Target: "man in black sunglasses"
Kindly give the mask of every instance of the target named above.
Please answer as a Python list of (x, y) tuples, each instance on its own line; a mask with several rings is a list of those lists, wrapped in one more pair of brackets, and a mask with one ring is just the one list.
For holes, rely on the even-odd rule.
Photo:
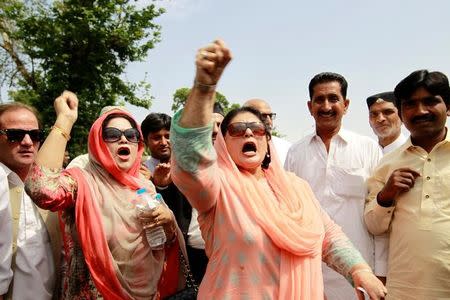
[(24, 190), (23, 182), (27, 176), (31, 166), (35, 160), (43, 136), (35, 109), (20, 103), (0, 104), (0, 256), (2, 260), (0, 267), (0, 299), (51, 299), (57, 289), (57, 260), (61, 251), (58, 228), (58, 219), (56, 214), (37, 208)]

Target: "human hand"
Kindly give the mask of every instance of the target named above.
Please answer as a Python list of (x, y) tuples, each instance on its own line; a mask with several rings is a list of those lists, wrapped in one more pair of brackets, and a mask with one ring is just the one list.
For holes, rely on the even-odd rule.
[(215, 40), (214, 42), (202, 48), (197, 51), (196, 60), (196, 72), (194, 88), (198, 88), (201, 90), (206, 87), (211, 86), (215, 86), (219, 80), (227, 64), (231, 61), (232, 57), (231, 53), (229, 49), (222, 40)]
[(170, 172), (171, 166), (170, 162), (166, 163), (160, 163), (156, 166), (153, 174), (153, 178), (152, 180), (155, 186), (162, 187), (168, 186), (172, 181)]
[(138, 217), (142, 224), (144, 229), (152, 229), (159, 226), (163, 226), (166, 234), (166, 237), (168, 241), (172, 239), (175, 232), (175, 218), (171, 210), (167, 206), (163, 205), (160, 205), (153, 210), (145, 211), (140, 213)]
[(352, 272), (352, 276), (356, 290), (357, 296), (359, 300), (363, 300), (365, 299), (364, 295), (368, 295), (371, 300), (382, 300), (387, 294), (387, 289), (383, 284), (373, 273), (370, 269), (362, 268), (364, 269), (358, 269)]
[(412, 169), (408, 168), (400, 168), (393, 171), (384, 187), (377, 196), (377, 201), (380, 203), (388, 203), (393, 200), (397, 198), (400, 194), (408, 191), (414, 186), (415, 180), (421, 174)]
[(150, 170), (143, 164), (141, 164), (140, 167), (139, 172), (145, 179), (149, 180), (151, 179), (151, 175), (152, 175)]
[(78, 115), (78, 100), (77, 96), (73, 93), (69, 91), (64, 91), (60, 96), (56, 98), (54, 102), (54, 106), (57, 118), (57, 123), (63, 123), (62, 126), (63, 128), (65, 124), (70, 125), (70, 126), (74, 124), (77, 119)]

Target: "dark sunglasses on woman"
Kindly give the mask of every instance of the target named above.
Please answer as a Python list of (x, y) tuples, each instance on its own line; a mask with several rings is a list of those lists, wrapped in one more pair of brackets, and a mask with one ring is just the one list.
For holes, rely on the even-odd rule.
[(264, 124), (259, 122), (236, 122), (228, 125), (227, 130), (229, 135), (233, 137), (239, 137), (244, 136), (247, 129), (248, 128), (252, 131), (253, 135), (258, 136), (264, 136), (266, 133), (266, 129)]
[(140, 139), (140, 135), (139, 131), (135, 128), (130, 128), (123, 131), (117, 128), (112, 127), (108, 127), (102, 130), (104, 131), (102, 132), (104, 141), (110, 143), (119, 141), (121, 138), (123, 134), (127, 140), (132, 143), (138, 143)]
[(0, 129), (0, 134), (6, 135), (7, 138), (9, 142), (13, 143), (14, 142), (21, 142), (27, 134), (28, 134), (32, 141), (35, 142), (39, 142), (43, 141), (44, 137), (44, 133), (42, 130), (38, 129), (29, 130), (19, 129), (2, 129), (1, 131)]

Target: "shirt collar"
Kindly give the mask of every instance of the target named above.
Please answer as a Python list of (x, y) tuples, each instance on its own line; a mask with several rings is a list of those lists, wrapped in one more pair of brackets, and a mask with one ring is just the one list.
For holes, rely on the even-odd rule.
[(400, 134), (395, 141), (394, 141), (390, 144), (382, 148), (383, 155), (384, 154), (388, 153), (398, 148), (402, 145), (407, 141), (407, 137), (402, 133), (400, 131)]
[[(411, 135), (410, 135), (405, 144), (401, 147), (401, 151), (403, 151), (411, 148), (416, 146), (412, 144), (411, 137)], [(438, 144), (445, 143), (449, 143), (450, 141), (450, 136), (449, 131), (447, 127), (445, 127), (446, 129), (446, 136), (444, 140), (438, 143)]]
[(11, 170), (11, 169), (1, 162), (0, 161), (0, 166), (3, 170), (4, 171), (9, 182), (15, 186), (22, 185), (23, 185), (23, 182), (17, 174)]
[[(340, 130), (338, 132), (333, 138), (336, 136), (339, 138), (340, 138), (346, 143), (348, 143), (351, 139), (351, 132), (345, 129), (341, 126)], [(309, 143), (310, 143), (316, 138), (320, 139), (321, 138), (317, 135), (317, 131), (316, 131), (308, 136), (307, 137)]]

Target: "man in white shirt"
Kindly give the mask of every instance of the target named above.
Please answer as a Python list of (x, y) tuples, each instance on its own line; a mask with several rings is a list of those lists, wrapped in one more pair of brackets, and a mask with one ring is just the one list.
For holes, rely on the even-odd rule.
[[(307, 104), (310, 112), (315, 120), (316, 132), (302, 139), (291, 147), (286, 158), (285, 168), (295, 173), (300, 177), (308, 181), (323, 209), (340, 225), (345, 233), (359, 250), (369, 265), (374, 266), (374, 246), (373, 237), (369, 234), (363, 221), (364, 201), (366, 193), (365, 181), (370, 175), (378, 163), (382, 155), (381, 151), (376, 142), (371, 139), (343, 129), (341, 125), (342, 119), (347, 111), (350, 101), (346, 98), (347, 88), (347, 83), (344, 77), (338, 74), (326, 72), (316, 75), (309, 84), (310, 99)], [(340, 275), (324, 265), (323, 269), (325, 292), (327, 299), (338, 300), (347, 300), (356, 299), (353, 287)]]
[(393, 92), (384, 92), (368, 97), (366, 101), (369, 111), (369, 123), (373, 131), (378, 138), (378, 142), (384, 154), (391, 152), (406, 142), (407, 138), (406, 136), (402, 134), (401, 129), (402, 122), (395, 106), (395, 96)]
[[(382, 149), (383, 155), (388, 153), (396, 149), (402, 145), (407, 141), (407, 137), (401, 133), (401, 128), (402, 122), (395, 106), (396, 97), (392, 91), (375, 94), (369, 97), (366, 100), (369, 111), (369, 123), (373, 131), (378, 138), (378, 143)], [(385, 284), (386, 280), (389, 240), (388, 234), (375, 236), (375, 263), (374, 272)]]
[(20, 103), (0, 104), (0, 229), (0, 299), (15, 299), (19, 300), (36, 299), (50, 299), (57, 297), (58, 277), (57, 267), (61, 252), (61, 248), (57, 215), (37, 208), (25, 192), (23, 183), (36, 156), (43, 134), (40, 128), (36, 111), (32, 108)]
[[(261, 99), (250, 99), (245, 102), (243, 106), (246, 107), (251, 107), (259, 111), (262, 115), (266, 123), (272, 131), (273, 127), (273, 121), (277, 115), (272, 110), (269, 104), (265, 101)], [(287, 153), (292, 144), (289, 142), (276, 136), (272, 135), (271, 139), (274, 146), (278, 155), (281, 165), (284, 165), (286, 158)]]

